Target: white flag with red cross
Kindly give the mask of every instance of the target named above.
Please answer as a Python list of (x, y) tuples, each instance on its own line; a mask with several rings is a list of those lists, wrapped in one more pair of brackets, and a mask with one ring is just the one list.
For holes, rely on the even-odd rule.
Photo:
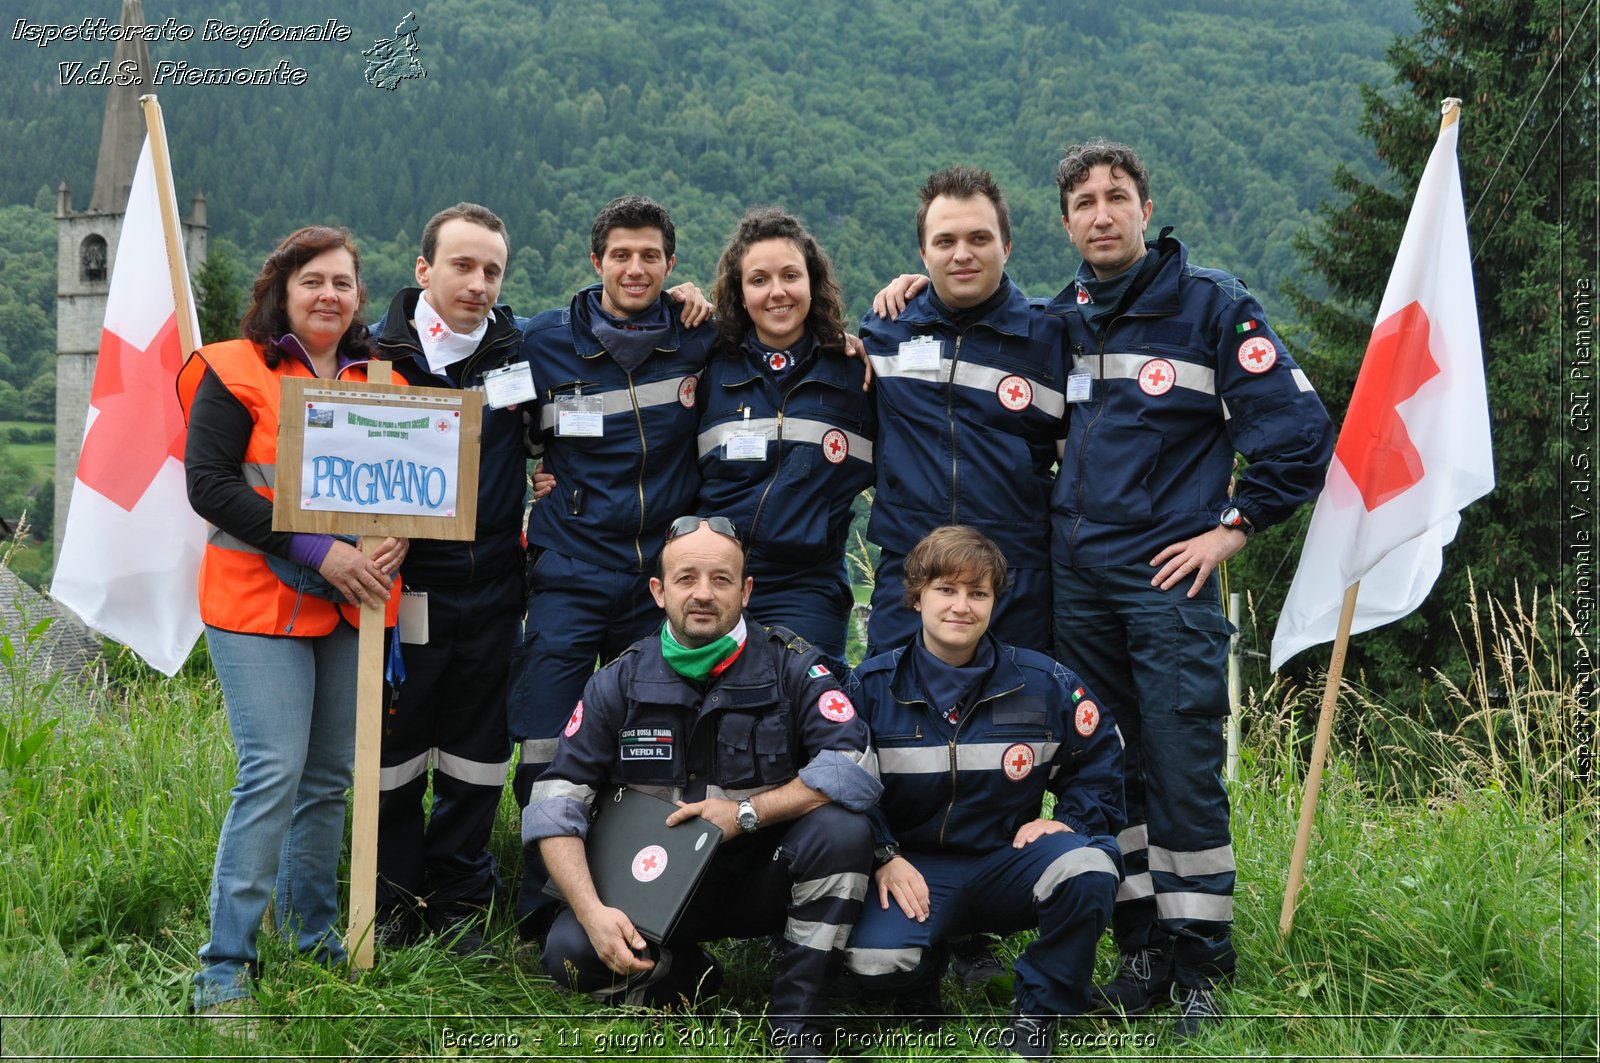
[(1273, 639), (1271, 661), (1273, 669), (1304, 648), (1334, 639), (1343, 598), (1349, 586), (1361, 582), (1351, 633), (1373, 629), (1409, 614), (1425, 599), (1441, 571), (1443, 547), (1455, 538), (1461, 510), (1495, 486), (1485, 380), (1457, 155), (1459, 121), (1452, 121), (1441, 133), (1426, 165), (1340, 434), (1324, 491), (1317, 500), (1300, 561)]
[[(176, 377), (183, 361), (168, 255), (176, 255), (186, 284), (188, 275), (181, 241), (170, 248), (164, 238), (151, 141), (147, 138), (135, 171), (111, 279), (86, 428), (51, 593), (97, 631), (133, 649), (152, 666), (171, 676), (181, 667), (202, 630), (196, 588), (206, 529), (187, 501), (184, 468), (185, 424), (176, 394)], [(198, 338), (192, 298), (182, 300)], [(169, 206), (175, 219), (177, 203), (168, 189)]]

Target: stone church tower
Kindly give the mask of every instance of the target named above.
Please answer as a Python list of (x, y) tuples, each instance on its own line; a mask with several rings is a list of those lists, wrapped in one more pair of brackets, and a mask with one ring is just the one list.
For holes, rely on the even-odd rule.
[[(64, 531), (91, 392), (109, 285), (133, 175), (145, 136), (145, 123), (139, 99), (144, 85), (112, 85), (108, 91), (93, 189), (87, 211), (75, 212), (68, 183), (63, 179), (57, 192), (58, 252), (54, 537), (58, 544)], [(187, 263), (192, 273), (206, 261), (208, 231), (204, 196), (196, 193), (190, 219), (182, 223)], [(125, 34), (116, 47), (112, 70), (122, 70), (124, 61), (136, 63), (146, 85), (154, 71), (147, 42), (142, 39), (130, 41)], [(141, 0), (122, 0), (122, 26), (145, 26)]]

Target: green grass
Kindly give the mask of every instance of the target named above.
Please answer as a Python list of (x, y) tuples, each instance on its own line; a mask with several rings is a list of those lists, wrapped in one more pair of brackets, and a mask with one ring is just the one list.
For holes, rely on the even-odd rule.
[[(725, 993), (697, 1017), (618, 1013), (557, 990), (514, 939), (503, 913), (493, 920), (508, 961), (496, 967), (462, 964), (427, 946), (398, 950), (357, 981), (300, 961), (266, 934), (259, 998), (266, 1017), (253, 1044), (182, 1014), (197, 950), (204, 940), (210, 867), (231, 781), (231, 749), (216, 682), (199, 666), (170, 681), (123, 662), (109, 703), (96, 712), (65, 690), (30, 689), (25, 679), (0, 696), (0, 994), (4, 1055), (39, 1058), (600, 1058), (757, 1059), (766, 1056), (758, 1019), (771, 990), (759, 944), (734, 942), (718, 950), (729, 967)], [(1323, 792), (1307, 881), (1292, 937), (1281, 942), (1276, 926), (1300, 794), (1300, 725), (1312, 695), (1270, 691), (1256, 700), (1234, 804), (1240, 978), (1221, 998), (1229, 1017), (1199, 1040), (1182, 1046), (1167, 1036), (1165, 1016), (1129, 1023), (1079, 1020), (1066, 1025), (1062, 1058), (1123, 1059), (1294, 1058), (1517, 1059), (1594, 1058), (1596, 1049), (1595, 791), (1501, 749), (1496, 762), (1458, 743), (1386, 752), (1398, 769), (1432, 765), (1432, 791), (1406, 800), (1365, 760), (1337, 748)], [(866, 1059), (990, 1059), (986, 1041), (1004, 1025), (1008, 1000), (960, 992), (952, 982), (945, 994), (959, 1016), (926, 1037), (858, 1016), (841, 1019)], [(1503, 711), (1547, 714), (1504, 723), (1534, 751), (1571, 706), (1524, 681)], [(505, 867), (516, 866), (516, 816), (508, 791), (493, 844)], [(0, 642), (0, 671), (16, 679), (31, 642), (13, 630), (9, 657)], [(1345, 711), (1381, 712), (1355, 690)], [(1463, 734), (1482, 725), (1463, 705)], [(1101, 978), (1115, 965), (1108, 946), (1102, 946)]]
[(10, 443), (8, 433), (13, 427), (32, 433), (45, 428), (53, 429), (53, 424), (28, 421), (0, 420), (0, 438), (9, 452), (31, 469), (35, 487), (54, 477), (55, 447), (54, 442), (30, 443)]

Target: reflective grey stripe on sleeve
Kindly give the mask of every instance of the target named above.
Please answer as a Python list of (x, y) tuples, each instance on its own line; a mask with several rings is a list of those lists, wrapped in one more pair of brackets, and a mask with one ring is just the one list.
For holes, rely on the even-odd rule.
[(214, 526), (208, 525), (207, 544), (219, 548), (250, 554), (263, 554), (262, 550)]
[(1149, 872), (1143, 872), (1125, 878), (1119, 886), (1116, 896), (1116, 902), (1120, 903), (1148, 898), (1154, 895), (1153, 880)]
[(560, 798), (567, 798), (580, 801), (585, 804), (591, 804), (595, 797), (595, 789), (587, 785), (575, 783), (564, 779), (541, 779), (532, 785), (529, 796), (529, 807), (538, 801)]
[(1139, 824), (1125, 829), (1116, 836), (1117, 843), (1124, 856), (1146, 848), (1148, 844), (1148, 829), (1147, 824)]
[(1050, 864), (1034, 884), (1033, 895), (1036, 902), (1043, 902), (1063, 883), (1082, 874), (1093, 873), (1103, 873), (1111, 876), (1114, 882), (1118, 876), (1116, 866), (1106, 853), (1091, 846), (1086, 846), (1062, 855)]
[(1236, 868), (1231, 844), (1199, 851), (1174, 851), (1151, 845), (1148, 851), (1148, 864), (1151, 870), (1170, 873), (1186, 878), (1235, 872)]
[(441, 751), (435, 749), (437, 769), (453, 778), (469, 784), (488, 787), (500, 787), (505, 783), (509, 760), (495, 763), (477, 761)]
[[(870, 440), (822, 421), (794, 417), (783, 422), (784, 439), (822, 445), (829, 432), (839, 431), (845, 438), (849, 456), (868, 463), (873, 463), (873, 444)], [(723, 445), (731, 434), (748, 432), (763, 435), (770, 441), (778, 437), (778, 418), (754, 418), (725, 422), (702, 432), (697, 441), (699, 455), (703, 457), (715, 451)]]
[(1157, 915), (1159, 919), (1184, 919), (1220, 923), (1232, 922), (1233, 917), (1233, 897), (1229, 895), (1204, 894), (1193, 892), (1158, 892), (1155, 896)]
[[(606, 390), (586, 390), (581, 397), (588, 398), (599, 397), (602, 401), (602, 415), (607, 416), (633, 411), (636, 398), (640, 409), (680, 402), (680, 392), (685, 376), (635, 386), (631, 392), (626, 388)], [(573, 393), (564, 392), (555, 399), (541, 405), (541, 430), (553, 430), (558, 424), (558, 399), (580, 397)]]
[(828, 797), (834, 802), (851, 811), (862, 812), (874, 805), (884, 789), (877, 777), (877, 761), (871, 750), (859, 751), (821, 750), (798, 774), (804, 784)]
[(797, 946), (830, 953), (843, 948), (851, 932), (851, 926), (823, 922), (788, 919), (785, 924), (783, 935), (785, 940)]
[(379, 791), (392, 791), (423, 775), (428, 767), (431, 750), (421, 753), (400, 764), (380, 768)]
[(1118, 352), (1101, 355), (1082, 354), (1074, 357), (1074, 368), (1085, 365), (1101, 379), (1125, 379), (1137, 381), (1144, 366), (1152, 360), (1161, 359), (1170, 363), (1174, 369), (1176, 386), (1212, 395), (1216, 394), (1214, 370), (1200, 365), (1155, 354)]
[(900, 949), (874, 949), (850, 948), (845, 950), (845, 966), (853, 973), (864, 976), (874, 976), (912, 971), (922, 962), (923, 949), (913, 947)]
[(252, 487), (260, 487), (275, 488), (275, 464), (256, 463), (244, 462), (242, 466), (243, 477), (246, 484)]
[(1065, 398), (1062, 392), (1048, 387), (1029, 376), (1012, 371), (969, 362), (959, 362), (956, 367), (954, 381), (958, 385), (998, 395), (1002, 385), (1008, 378), (1019, 377), (1026, 382), (1031, 390), (1030, 405), (1053, 417), (1061, 417), (1065, 411)]
[(526, 739), (521, 743), (520, 752), (520, 765), (547, 765), (552, 761), (559, 746), (559, 739)]
[(1291, 371), (1291, 375), (1301, 392), (1314, 392), (1314, 388), (1309, 379), (1303, 371), (1297, 367)]

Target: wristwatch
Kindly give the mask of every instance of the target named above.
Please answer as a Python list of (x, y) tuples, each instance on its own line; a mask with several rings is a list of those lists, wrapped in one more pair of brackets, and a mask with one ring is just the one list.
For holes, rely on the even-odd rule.
[(896, 844), (891, 842), (874, 847), (873, 853), (874, 869), (881, 867), (901, 855), (900, 847)]
[(1254, 529), (1251, 523), (1237, 506), (1230, 505), (1221, 512), (1218, 522), (1224, 527), (1240, 530), (1248, 536), (1253, 533)]
[(742, 833), (751, 833), (757, 830), (760, 824), (758, 815), (750, 799), (746, 798), (741, 800), (738, 805), (737, 824)]

